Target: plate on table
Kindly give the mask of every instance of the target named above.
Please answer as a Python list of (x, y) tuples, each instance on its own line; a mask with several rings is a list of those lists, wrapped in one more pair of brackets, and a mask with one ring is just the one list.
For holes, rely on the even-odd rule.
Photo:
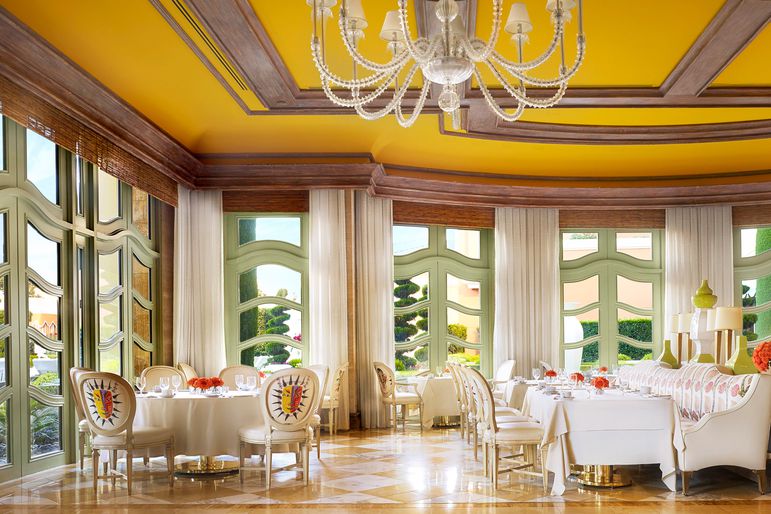
[(215, 397), (219, 397), (221, 393), (217, 392), (205, 392), (202, 394), (206, 397), (214, 398)]

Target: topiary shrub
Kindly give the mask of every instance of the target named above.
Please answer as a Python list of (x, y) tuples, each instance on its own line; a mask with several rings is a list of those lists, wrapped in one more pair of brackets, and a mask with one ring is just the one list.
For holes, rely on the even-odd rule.
[(429, 351), (427, 347), (421, 347), (414, 352), (414, 356), (417, 361), (420, 362), (427, 362), (429, 359)]
[(405, 367), (403, 362), (401, 360), (397, 359), (395, 361), (395, 366), (394, 366), (396, 371), (405, 371)]
[(287, 362), (287, 364), (288, 364), (294, 368), (297, 368), (302, 367), (302, 360), (298, 358), (296, 359), (292, 359)]

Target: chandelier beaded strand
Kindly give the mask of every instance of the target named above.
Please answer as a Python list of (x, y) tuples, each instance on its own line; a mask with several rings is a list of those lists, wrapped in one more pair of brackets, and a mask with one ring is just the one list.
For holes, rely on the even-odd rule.
[[(443, 87), (436, 103), (441, 110), (450, 114), (457, 129), (460, 121), (461, 99), (457, 89), (473, 76), (477, 82), (485, 101), (495, 115), (508, 122), (516, 121), (527, 108), (549, 108), (557, 104), (565, 94), (568, 82), (580, 68), (585, 54), (582, 0), (546, 0), (546, 8), (550, 13), (554, 32), (550, 44), (542, 54), (529, 61), (524, 61), (524, 47), (533, 28), (525, 3), (514, 3), (511, 7), (504, 29), (511, 37), (517, 52), (517, 60), (508, 60), (495, 50), (500, 32), (504, 0), (492, 0), (492, 32), (487, 42), (469, 35), (455, 0), (436, 0), (435, 13), (442, 29), (437, 33), (412, 40), (406, 0), (396, 0), (397, 9), (387, 12), (379, 37), (384, 41), (392, 59), (385, 63), (378, 63), (363, 56), (357, 49), (368, 25), (361, 0), (343, 0), (339, 10), (338, 27), (343, 43), (352, 60), (352, 79), (346, 79), (330, 70), (325, 59), (325, 21), (332, 16), (337, 0), (305, 0), (312, 9), (313, 34), (311, 40), (311, 51), (314, 63), (320, 75), (322, 88), (328, 98), (336, 105), (354, 109), (357, 114), (366, 120), (376, 120), (393, 112), (400, 126), (409, 127), (415, 122), (425, 105), (432, 83)], [(482, 64), (486, 65), (501, 86), (516, 103), (512, 111), (507, 111), (496, 100), (485, 83), (479, 69)], [(571, 21), (571, 12), (577, 6), (578, 19), (577, 48), (574, 62), (568, 67), (565, 61), (565, 24)], [(402, 111), (403, 100), (418, 70), (422, 72), (424, 80), (411, 114), (405, 118)], [(528, 74), (548, 61), (559, 50), (559, 74), (551, 79), (539, 79)], [(528, 95), (528, 86), (540, 88), (557, 88), (553, 96), (535, 98)], [(389, 99), (380, 109), (372, 110), (370, 104), (380, 98)], [(346, 89), (351, 95), (339, 96)], [(366, 74), (360, 77), (360, 68)]]

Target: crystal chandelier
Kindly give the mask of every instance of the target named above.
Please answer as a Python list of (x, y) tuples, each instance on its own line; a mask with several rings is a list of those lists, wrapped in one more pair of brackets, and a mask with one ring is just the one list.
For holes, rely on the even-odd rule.
[[(441, 110), (452, 115), (453, 126), (459, 127), (461, 102), (459, 90), (469, 78), (474, 77), (486, 102), (494, 113), (503, 120), (513, 122), (521, 116), (525, 107), (546, 108), (556, 105), (565, 94), (569, 79), (577, 72), (584, 58), (585, 46), (582, 18), (582, 0), (578, 0), (577, 52), (573, 63), (569, 68), (565, 62), (565, 24), (571, 20), (571, 10), (576, 7), (576, 0), (546, 0), (546, 8), (551, 14), (553, 36), (549, 45), (541, 55), (531, 60), (524, 61), (524, 46), (533, 27), (524, 3), (512, 4), (504, 29), (511, 36), (517, 55), (515, 60), (507, 59), (495, 50), (501, 26), (503, 0), (492, 0), (493, 16), (491, 36), (487, 42), (469, 35), (455, 0), (428, 0), (436, 3), (435, 13), (441, 25), (441, 31), (427, 37), (411, 39), (406, 0), (397, 0), (397, 10), (387, 12), (380, 34), (392, 56), (388, 63), (377, 63), (359, 53), (358, 44), (364, 37), (368, 23), (360, 0), (342, 0), (338, 22), (341, 38), (352, 59), (352, 79), (346, 79), (330, 70), (325, 60), (325, 20), (330, 17), (337, 0), (305, 0), (312, 9), (313, 30), (311, 49), (314, 62), (320, 74), (322, 87), (328, 98), (338, 106), (353, 108), (363, 119), (375, 120), (394, 112), (398, 123), (404, 127), (412, 126), (424, 107), (432, 82), (443, 87), (437, 101)], [(486, 85), (479, 70), (482, 65), (486, 66), (503, 88), (516, 101), (516, 107), (509, 112), (498, 104)], [(413, 78), (419, 69), (424, 76), (423, 84), (411, 113), (407, 116), (403, 115), (402, 104)], [(559, 50), (559, 75), (551, 79), (534, 78), (528, 73), (548, 61)], [(547, 98), (529, 96), (527, 86), (556, 88), (556, 93)], [(367, 108), (380, 97), (389, 100), (380, 109)], [(340, 90), (348, 90), (350, 95), (340, 96)]]

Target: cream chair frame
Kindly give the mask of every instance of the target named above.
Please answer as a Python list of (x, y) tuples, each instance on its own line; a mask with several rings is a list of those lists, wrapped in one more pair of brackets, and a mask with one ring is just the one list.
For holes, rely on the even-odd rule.
[(199, 374), (197, 372), (192, 366), (186, 363), (178, 362), (177, 367), (184, 377), (185, 384), (194, 378), (198, 378)]
[(85, 450), (91, 439), (91, 434), (87, 420), (85, 418), (85, 413), (84, 404), (78, 388), (78, 383), (77, 379), (80, 374), (93, 371), (92, 369), (79, 367), (72, 367), (69, 372), (70, 382), (74, 406), (78, 423), (78, 448), (80, 471), (84, 471)]
[(338, 424), (337, 416), (338, 416), (337, 410), (339, 406), (343, 380), (349, 368), (349, 363), (345, 362), (336, 368), (331, 384), (329, 394), (325, 394), (321, 406), (321, 411), (328, 410), (328, 423), (322, 423), (319, 427), (327, 429), (330, 435), (336, 435)]
[(320, 384), (320, 394), (317, 395), (316, 403), (313, 408), (313, 419), (311, 424), (313, 431), (313, 440), (312, 445), (316, 447), (317, 451), (317, 459), (320, 460), (321, 450), (320, 446), (321, 428), (321, 419), (320, 415), (321, 407), (324, 397), (324, 391), (326, 391), (329, 374), (329, 367), (325, 365), (311, 365), (306, 368), (316, 373), (316, 374)]
[[(304, 484), (309, 485), (309, 456), (313, 433), (311, 425), (313, 418), (313, 406), (317, 401), (317, 396), (321, 394), (317, 374), (310, 370), (301, 368), (289, 368), (271, 374), (262, 384), (260, 394), (260, 408), (263, 420), (262, 426), (242, 427), (239, 431), (240, 444), (239, 455), (239, 474), (243, 484), (245, 472), (251, 470), (264, 470), (266, 485), (270, 490), (271, 482), (273, 444), (299, 444), (302, 457), (302, 469)], [(310, 391), (310, 397), (296, 406), (296, 411), (287, 413), (283, 401), (286, 387), (298, 386), (302, 386), (302, 393)], [(264, 467), (245, 466), (248, 446), (264, 446)], [(283, 415), (285, 420), (279, 419)], [(299, 409), (306, 406), (305, 410)]]
[(243, 365), (234, 365), (223, 368), (219, 373), (219, 378), (223, 380), (224, 385), (227, 386), (232, 390), (237, 390), (237, 387), (235, 383), (235, 376), (240, 374), (244, 376), (245, 380), (249, 376), (253, 376), (257, 377), (257, 387), (261, 388), (261, 379), (259, 374), (259, 370), (251, 366)]
[(186, 378), (182, 371), (172, 366), (156, 365), (143, 369), (140, 376), (145, 378), (145, 389), (150, 391), (156, 386), (160, 384), (160, 377), (166, 377), (179, 376), (181, 380), (181, 387), (186, 385)]
[(384, 363), (376, 361), (373, 364), (383, 403), (390, 408), (394, 430), (398, 430), (398, 426), (397, 407), (401, 406), (402, 420), (402, 428), (406, 432), (407, 418), (406, 414), (410, 405), (414, 405), (418, 407), (419, 411), (419, 419), (420, 431), (423, 432), (423, 399), (417, 388), (417, 384), (405, 384), (401, 387), (409, 387), (414, 390), (414, 394), (408, 393), (400, 398), (396, 383), (394, 371)]
[[(140, 442), (137, 437), (146, 428), (152, 429), (152, 427), (140, 427), (135, 431), (133, 424), (136, 411), (136, 399), (132, 386), (124, 379), (116, 374), (104, 372), (83, 372), (77, 376), (78, 392), (85, 408), (84, 413), (89, 412), (85, 417), (92, 435), (92, 454), (93, 488), (97, 493), (99, 477), (111, 479), (114, 485), (117, 477), (124, 477), (127, 481), (128, 494), (132, 495), (133, 477), (133, 458), (136, 450), (147, 450), (153, 448), (163, 447), (167, 463), (167, 470), (170, 488), (174, 486), (174, 436), (169, 432), (169, 437), (154, 439), (146, 444)], [(96, 390), (102, 391), (110, 391), (113, 409), (109, 412), (100, 413), (95, 394)], [(99, 455), (102, 450), (112, 452), (112, 465), (110, 470), (102, 475), (98, 474)], [(126, 471), (125, 475), (117, 471), (117, 451), (126, 451)], [(100, 441), (100, 436), (107, 438), (115, 438), (115, 441)], [(113, 407), (119, 403), (122, 407), (120, 411)], [(88, 402), (88, 391), (92, 396), (91, 403)], [(101, 427), (97, 422), (95, 417), (102, 421)], [(118, 415), (113, 421), (113, 413)], [(107, 419), (112, 424), (107, 426)], [(120, 397), (120, 402), (116, 401)]]

